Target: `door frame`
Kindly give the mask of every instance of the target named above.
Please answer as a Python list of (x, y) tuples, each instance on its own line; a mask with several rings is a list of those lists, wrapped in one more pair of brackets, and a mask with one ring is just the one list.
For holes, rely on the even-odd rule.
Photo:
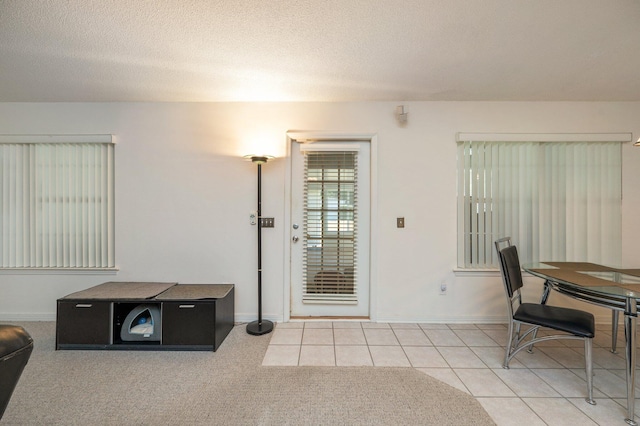
[(377, 310), (373, 308), (377, 306), (377, 258), (378, 224), (377, 177), (378, 173), (377, 164), (377, 133), (358, 133), (303, 131), (287, 131), (287, 156), (285, 176), (284, 235), (284, 261), (283, 270), (284, 274), (283, 305), (283, 322), (291, 321), (291, 249), (292, 227), (291, 215), (292, 195), (292, 149), (293, 143), (300, 142), (325, 141), (360, 141), (370, 143), (370, 222), (369, 279), (369, 317), (372, 322), (377, 320)]

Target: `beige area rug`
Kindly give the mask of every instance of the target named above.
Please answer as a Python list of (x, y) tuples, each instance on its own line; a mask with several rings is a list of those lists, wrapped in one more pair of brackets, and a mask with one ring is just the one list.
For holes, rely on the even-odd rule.
[(8, 425), (124, 425), (456, 425), (494, 425), (493, 421), (474, 398), (412, 368), (350, 367), (261, 367), (270, 336), (249, 336), (242, 325), (235, 327), (217, 352), (79, 351), (54, 351), (55, 326), (53, 322), (20, 322), (35, 339), (35, 349), (11, 400), (1, 423)]

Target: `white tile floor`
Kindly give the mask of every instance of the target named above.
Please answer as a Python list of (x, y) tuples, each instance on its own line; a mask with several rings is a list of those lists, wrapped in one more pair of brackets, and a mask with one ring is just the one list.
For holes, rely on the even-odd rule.
[[(531, 355), (524, 350), (512, 360), (508, 371), (502, 368), (506, 327), (500, 324), (438, 324), (347, 322), (328, 322), (293, 322), (277, 324), (263, 361), (264, 366), (378, 366), (414, 368), (474, 396), (499, 425), (625, 425), (626, 405), (626, 393), (624, 343), (618, 335), (618, 354), (610, 353), (611, 337), (610, 326), (599, 326), (594, 341), (594, 396), (598, 405), (592, 406), (585, 402), (586, 389), (582, 341), (567, 340), (551, 341), (539, 344)], [(636, 412), (640, 412), (640, 401), (636, 400)], [(640, 396), (638, 387), (635, 395)]]

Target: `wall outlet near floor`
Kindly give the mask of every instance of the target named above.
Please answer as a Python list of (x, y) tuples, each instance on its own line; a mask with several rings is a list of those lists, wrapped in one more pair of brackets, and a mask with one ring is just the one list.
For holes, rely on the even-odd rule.
[(447, 283), (443, 281), (443, 282), (440, 283), (439, 290), (439, 294), (442, 295), (446, 295), (447, 293)]

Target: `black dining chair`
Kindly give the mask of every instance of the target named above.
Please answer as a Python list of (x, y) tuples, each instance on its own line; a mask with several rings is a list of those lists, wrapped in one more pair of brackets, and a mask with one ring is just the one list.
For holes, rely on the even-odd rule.
[[(592, 405), (596, 404), (593, 395), (592, 341), (595, 334), (595, 320), (592, 314), (579, 310), (548, 305), (540, 303), (523, 303), (521, 293), (523, 282), (520, 263), (516, 246), (512, 245), (510, 236), (494, 241), (499, 260), (500, 268), (507, 298), (508, 312), (508, 334), (503, 368), (508, 369), (510, 360), (523, 349), (531, 349), (535, 343), (548, 340), (563, 339), (584, 339), (585, 357), (585, 365), (588, 395), (586, 401)], [(542, 327), (558, 331), (564, 334), (554, 334), (538, 337), (537, 332)], [(525, 331), (520, 329), (522, 325), (530, 327)]]
[(31, 355), (33, 348), (33, 339), (25, 329), (19, 326), (4, 324), (0, 324), (0, 419), (1, 419), (10, 400), (14, 390)]

